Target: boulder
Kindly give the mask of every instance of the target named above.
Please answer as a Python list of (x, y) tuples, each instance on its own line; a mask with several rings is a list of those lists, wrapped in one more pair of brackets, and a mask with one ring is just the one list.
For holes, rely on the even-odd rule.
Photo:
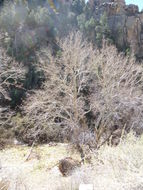
[(76, 168), (80, 167), (80, 165), (81, 165), (79, 161), (75, 160), (74, 159), (70, 157), (67, 157), (59, 161), (59, 169), (63, 176), (67, 176), (71, 174)]

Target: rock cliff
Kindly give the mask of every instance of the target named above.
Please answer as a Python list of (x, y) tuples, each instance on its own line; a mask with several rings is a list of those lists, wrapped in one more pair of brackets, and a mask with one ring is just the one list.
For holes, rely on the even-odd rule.
[(135, 54), (138, 58), (143, 58), (143, 12), (139, 12), (139, 10), (138, 6), (132, 4), (128, 5), (125, 4), (125, 0), (90, 0), (89, 2), (91, 7), (94, 11), (94, 15), (96, 19), (101, 17), (100, 16), (104, 13), (106, 13), (109, 27), (116, 45), (121, 49), (125, 49), (130, 48)]
[[(139, 13), (139, 10), (138, 6), (132, 4), (128, 5), (126, 5), (125, 0), (88, 0), (94, 15), (94, 17), (97, 21), (105, 12), (107, 16), (108, 25), (111, 32), (112, 37), (115, 43), (119, 49), (124, 50), (130, 49), (138, 58), (143, 58), (143, 11)], [(73, 0), (60, 0), (61, 3), (67, 3), (71, 4)], [(1, 6), (4, 1), (5, 0), (0, 0), (0, 4)], [(28, 0), (29, 3), (32, 0)], [(45, 0), (41, 1), (45, 3)]]

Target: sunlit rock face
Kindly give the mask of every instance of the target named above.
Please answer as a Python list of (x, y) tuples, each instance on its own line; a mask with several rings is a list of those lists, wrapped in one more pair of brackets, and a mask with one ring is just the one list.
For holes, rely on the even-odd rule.
[(115, 42), (118, 48), (121, 49), (125, 50), (127, 49), (131, 49), (134, 54), (139, 58), (143, 58), (143, 12), (139, 12), (139, 10), (138, 6), (132, 4), (128, 5), (126, 5), (124, 0), (90, 0), (89, 2), (92, 8), (95, 12), (95, 19), (98, 19), (104, 14), (102, 13), (106, 13), (108, 20), (108, 24)]
[(116, 3), (122, 5), (122, 6), (125, 5), (125, 0), (92, 0), (95, 4), (99, 6), (100, 5), (107, 3)]

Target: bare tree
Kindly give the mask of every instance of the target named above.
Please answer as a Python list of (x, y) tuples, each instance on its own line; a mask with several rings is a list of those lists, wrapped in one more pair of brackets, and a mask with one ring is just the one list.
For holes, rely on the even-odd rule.
[(134, 129), (138, 132), (143, 129), (143, 67), (137, 62), (133, 56), (129, 57), (125, 56), (121, 53), (118, 53), (116, 48), (114, 46), (110, 46), (105, 43), (103, 47), (100, 51), (96, 51), (96, 61), (95, 66), (97, 73), (98, 78), (96, 86), (98, 86), (94, 94), (91, 99), (91, 103), (95, 105), (95, 112), (100, 112), (100, 116), (96, 122), (96, 128), (102, 129), (103, 125), (104, 130), (112, 132), (120, 129), (120, 132), (124, 127), (128, 132), (130, 129)]
[(6, 50), (4, 50), (1, 46), (0, 49), (0, 126), (3, 126), (10, 122), (11, 118), (13, 114), (12, 110), (10, 110), (9, 105), (10, 107), (11, 98), (9, 92), (11, 86), (17, 87), (18, 88), (22, 88), (22, 87), (19, 81), (21, 81), (24, 79), (25, 75), (25, 70), (26, 68), (21, 65), (21, 64), (17, 62), (12, 58), (7, 55)]
[[(90, 44), (83, 40), (81, 34), (77, 33), (78, 34), (72, 34), (64, 40), (60, 41), (59, 46), (60, 44), (61, 49), (58, 53), (56, 57), (52, 56), (47, 49), (43, 49), (39, 54), (39, 60), (40, 64), (45, 72), (46, 80), (42, 90), (38, 91), (35, 95), (31, 97), (29, 103), (25, 107), (28, 117), (34, 124), (34, 129), (39, 132), (41, 126), (45, 128), (49, 128), (54, 127), (54, 128), (63, 127), (73, 142), (85, 141), (84, 140), (83, 136), (80, 135), (89, 129), (86, 120), (86, 114), (91, 111), (91, 106), (86, 104), (88, 97), (83, 94), (82, 92), (86, 86), (92, 72), (91, 66), (95, 59), (95, 52)], [(54, 129), (52, 132), (54, 133)]]
[[(45, 48), (38, 52), (39, 64), (42, 68), (44, 70), (46, 79), (42, 89), (35, 92), (35, 94), (29, 97), (29, 101), (25, 103), (24, 108), (29, 124), (28, 134), (35, 139), (38, 138), (43, 131), (48, 131), (48, 134), (54, 134), (58, 130), (58, 135), (61, 135), (61, 131), (64, 131), (64, 136), (67, 136), (80, 148), (82, 144), (87, 144), (91, 147), (99, 147), (112, 136), (114, 131), (125, 128), (128, 130), (132, 128), (140, 127), (141, 128), (143, 124), (142, 118), (143, 110), (143, 97), (142, 93), (143, 77), (143, 69), (141, 65), (138, 65), (133, 57), (126, 57), (122, 54), (118, 53), (115, 47), (104, 44), (102, 50), (93, 49), (91, 45), (82, 39), (80, 32), (75, 34), (72, 34), (58, 43), (61, 48), (56, 57), (54, 56)], [(92, 124), (87, 121), (92, 119)]]

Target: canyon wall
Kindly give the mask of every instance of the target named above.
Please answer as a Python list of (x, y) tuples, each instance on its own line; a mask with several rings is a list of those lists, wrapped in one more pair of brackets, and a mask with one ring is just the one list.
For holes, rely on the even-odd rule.
[(94, 15), (95, 19), (100, 18), (103, 13), (106, 13), (108, 22), (108, 25), (116, 44), (120, 49), (124, 49), (130, 48), (135, 54), (138, 58), (143, 58), (143, 12), (139, 12), (139, 10), (138, 6), (132, 4), (128, 5), (126, 5), (124, 0), (90, 0), (89, 2), (91, 7), (94, 11)]

